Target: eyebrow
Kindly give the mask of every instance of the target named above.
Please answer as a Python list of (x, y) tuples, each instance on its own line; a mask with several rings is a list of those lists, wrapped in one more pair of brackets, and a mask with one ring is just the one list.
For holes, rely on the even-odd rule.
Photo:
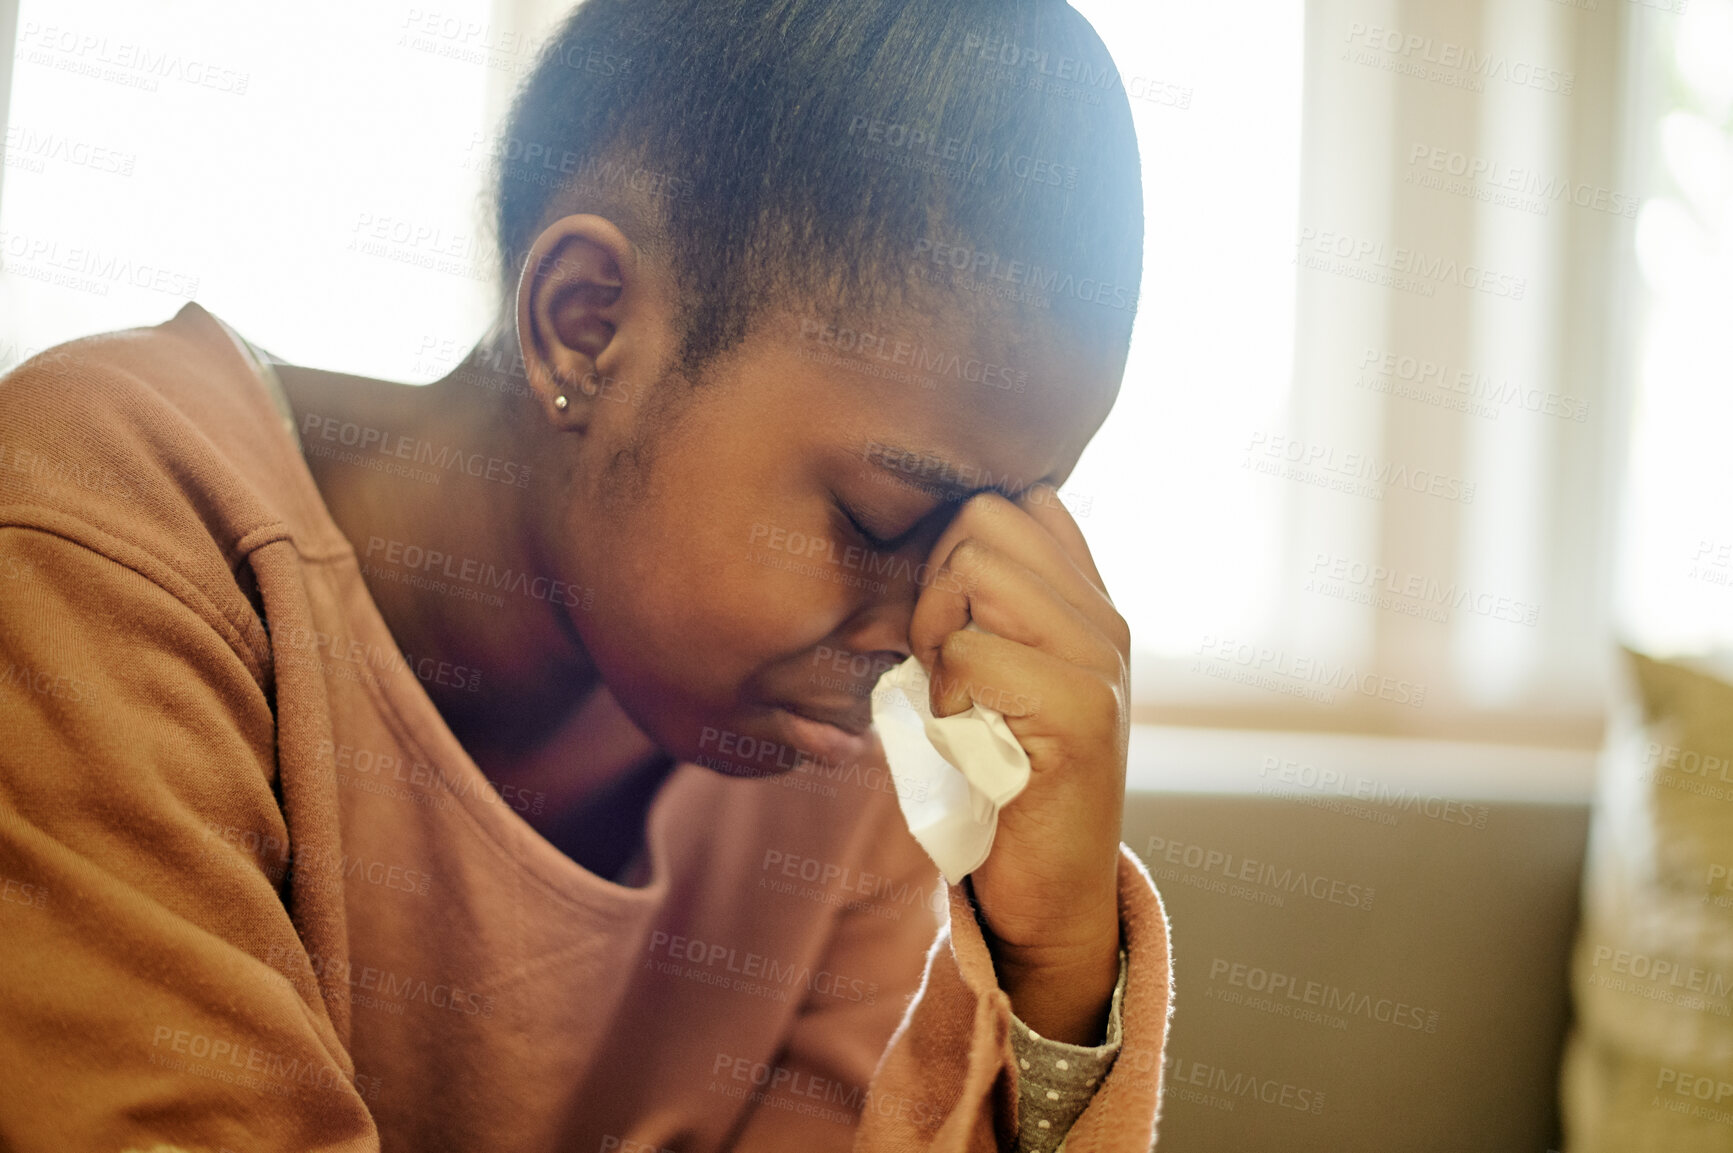
[(936, 495), (947, 501), (961, 502), (983, 492), (996, 492), (1015, 502), (1039, 481), (1025, 482), (1020, 478), (1004, 477), (994, 478), (989, 470), (974, 465), (954, 463), (947, 454), (877, 441), (867, 441), (858, 448), (861, 456), (890, 478), (927, 495)]

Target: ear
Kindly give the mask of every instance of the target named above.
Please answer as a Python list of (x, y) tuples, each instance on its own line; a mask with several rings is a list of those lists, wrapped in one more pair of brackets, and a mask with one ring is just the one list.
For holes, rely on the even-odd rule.
[(578, 213), (560, 219), (543, 230), (526, 256), (517, 291), (517, 333), (528, 380), (547, 418), (559, 428), (581, 430), (587, 426), (602, 395), (617, 398), (628, 394), (632, 376), (646, 375), (661, 349), (658, 322), (665, 312), (657, 298), (656, 281), (625, 234), (605, 217)]

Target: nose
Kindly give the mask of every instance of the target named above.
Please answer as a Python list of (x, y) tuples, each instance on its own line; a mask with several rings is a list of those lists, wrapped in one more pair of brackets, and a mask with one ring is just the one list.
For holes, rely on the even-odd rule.
[(880, 672), (906, 660), (912, 651), (909, 639), (909, 629), (914, 607), (914, 596), (897, 596), (893, 594), (873, 600), (846, 621), (833, 636), (833, 645), (840, 650), (870, 657)]
[(959, 505), (945, 505), (934, 511), (894, 556), (886, 558), (887, 564), (873, 566), (865, 575), (869, 582), (859, 607), (832, 636), (837, 648), (870, 656), (886, 670), (913, 654), (908, 633), (916, 604), (923, 591), (930, 554), (943, 533), (960, 510)]

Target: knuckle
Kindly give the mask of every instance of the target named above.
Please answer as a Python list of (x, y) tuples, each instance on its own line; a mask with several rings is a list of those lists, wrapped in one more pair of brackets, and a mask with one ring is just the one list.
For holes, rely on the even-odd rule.
[(1109, 617), (1107, 627), (1108, 635), (1117, 650), (1122, 653), (1129, 653), (1132, 638), (1129, 623), (1116, 611), (1112, 611)]
[(948, 631), (943, 622), (943, 615), (937, 605), (919, 604), (910, 619), (909, 636), (912, 650), (917, 653), (939, 653)]
[(991, 547), (974, 537), (966, 537), (954, 547), (939, 573), (935, 575), (935, 584), (944, 591), (963, 594), (973, 594), (979, 586), (981, 577), (989, 565), (992, 552)]
[(964, 506), (966, 510), (972, 510), (979, 514), (995, 512), (1000, 506), (1010, 503), (1000, 494), (993, 491), (980, 491), (969, 497)]
[(952, 550), (947, 564), (954, 569), (975, 569), (984, 565), (991, 552), (991, 548), (976, 536), (967, 536), (959, 540)]
[(966, 630), (956, 630), (947, 635), (939, 645), (940, 658), (948, 663), (956, 663), (966, 659), (973, 643), (973, 638)]
[(911, 652), (924, 658), (928, 654), (937, 654), (942, 640), (932, 629), (912, 624), (909, 635)]
[(1080, 702), (1083, 709), (1099, 722), (1116, 722), (1123, 711), (1123, 696), (1118, 685), (1102, 677), (1089, 677)]

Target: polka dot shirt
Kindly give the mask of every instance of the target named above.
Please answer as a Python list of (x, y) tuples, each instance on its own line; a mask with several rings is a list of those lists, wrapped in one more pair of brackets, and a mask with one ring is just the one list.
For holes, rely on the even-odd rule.
[(1121, 1007), (1126, 979), (1126, 954), (1121, 949), (1118, 981), (1114, 989), (1104, 1043), (1093, 1047), (1079, 1046), (1043, 1038), (1014, 1016), (1011, 1036), (1019, 1070), (1019, 1130), (1018, 1153), (1052, 1153), (1063, 1148), (1065, 1135), (1093, 1097), (1114, 1062), (1121, 1044)]

